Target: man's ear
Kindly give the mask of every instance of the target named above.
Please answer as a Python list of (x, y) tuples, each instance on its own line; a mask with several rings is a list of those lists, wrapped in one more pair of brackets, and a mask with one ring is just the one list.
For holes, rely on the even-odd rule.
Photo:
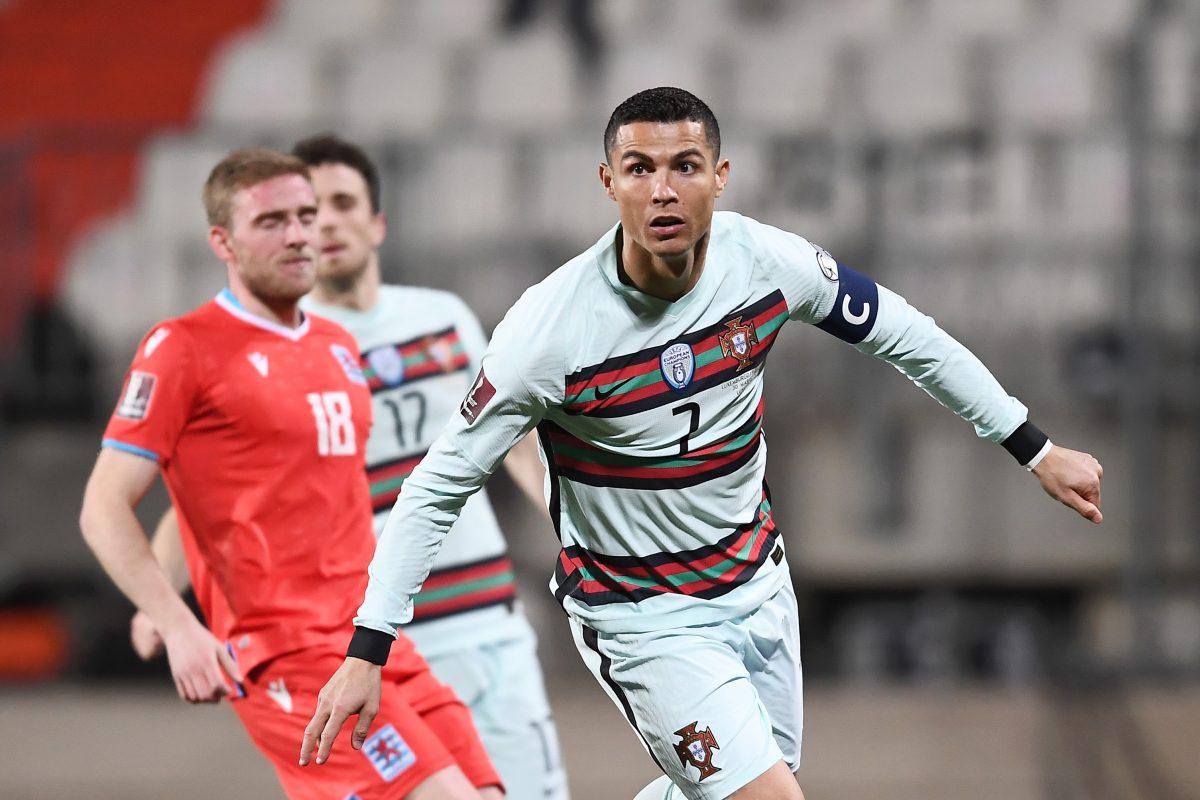
[(229, 264), (236, 259), (229, 242), (229, 233), (225, 228), (218, 226), (210, 226), (208, 239), (210, 247), (216, 256), (224, 263)]
[(721, 159), (718, 163), (715, 170), (716, 182), (716, 196), (719, 197), (725, 189), (729, 177), (730, 167), (730, 163), (728, 159)]
[(616, 200), (613, 188), (613, 173), (611, 167), (605, 162), (601, 162), (599, 166), (599, 177), (606, 194), (612, 201)]

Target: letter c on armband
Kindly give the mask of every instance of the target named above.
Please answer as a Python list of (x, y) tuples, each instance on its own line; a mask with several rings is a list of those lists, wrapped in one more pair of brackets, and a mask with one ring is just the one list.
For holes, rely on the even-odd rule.
[(869, 278), (843, 265), (839, 265), (838, 280), (838, 293), (831, 312), (817, 327), (851, 344), (860, 343), (869, 335), (875, 323), (879, 305), (878, 285)]

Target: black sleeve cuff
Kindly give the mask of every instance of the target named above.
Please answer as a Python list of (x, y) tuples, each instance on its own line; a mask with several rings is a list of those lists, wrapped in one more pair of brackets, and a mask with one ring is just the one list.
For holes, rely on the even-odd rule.
[(385, 665), (388, 659), (391, 647), (395, 639), (389, 634), (372, 629), (357, 626), (347, 649), (347, 657), (359, 658), (380, 666)]
[(1004, 440), (1000, 443), (1022, 466), (1026, 465), (1038, 455), (1048, 440), (1048, 436), (1030, 422), (1026, 421)]

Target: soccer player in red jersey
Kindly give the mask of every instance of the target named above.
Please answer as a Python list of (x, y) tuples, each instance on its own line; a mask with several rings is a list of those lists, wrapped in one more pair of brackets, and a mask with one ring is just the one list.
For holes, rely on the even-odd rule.
[[(269, 757), (289, 798), (434, 799), (502, 798), (500, 783), (471, 724), (468, 710), (433, 675), (409, 642), (403, 642), (382, 675), (383, 694), (375, 724), (354, 734), (356, 752), (336, 754), (319, 774), (304, 771), (294, 757), (325, 675), (340, 663), (354, 605), (363, 591), (374, 542), (363, 456), (371, 421), (370, 398), (353, 338), (337, 324), (303, 314), (296, 303), (314, 284), (316, 199), (305, 165), (296, 158), (263, 148), (235, 151), (214, 168), (203, 190), (211, 247), (227, 267), (229, 287), (190, 314), (156, 325), (140, 343), (87, 487), (80, 519), (84, 537), (119, 588), (147, 615), (163, 638), (179, 695), (192, 702), (212, 702), (227, 694), (255, 744)], [(194, 584), (210, 630), (192, 615), (155, 559), (134, 511), (161, 468), (175, 510)]]

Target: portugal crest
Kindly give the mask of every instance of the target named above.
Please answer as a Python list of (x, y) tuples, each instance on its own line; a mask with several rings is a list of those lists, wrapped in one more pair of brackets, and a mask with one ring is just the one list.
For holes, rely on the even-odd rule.
[(681, 737), (681, 741), (674, 745), (682, 766), (686, 768), (689, 764), (699, 769), (699, 781), (703, 781), (722, 769), (712, 764), (713, 750), (720, 748), (710, 727), (702, 731), (697, 731), (698, 722), (693, 722), (675, 732), (675, 736)]
[(726, 323), (726, 330), (717, 336), (724, 355), (735, 359), (739, 362), (738, 371), (750, 366), (752, 361), (753, 347), (760, 343), (752, 320), (743, 324), (740, 316)]
[(424, 341), (424, 348), (429, 358), (438, 364), (443, 372), (451, 372), (454, 368), (454, 354), (452, 346), (445, 338), (434, 336), (428, 336)]

